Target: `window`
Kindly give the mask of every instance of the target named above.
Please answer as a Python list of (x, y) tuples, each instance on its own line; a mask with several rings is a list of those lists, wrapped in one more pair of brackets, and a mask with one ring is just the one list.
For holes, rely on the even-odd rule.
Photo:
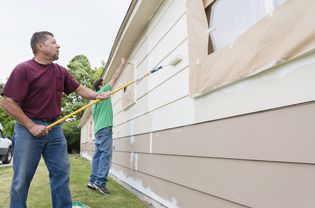
[(224, 47), (228, 45), (232, 45), (235, 40), (246, 31), (260, 20), (267, 14), (271, 13), (274, 9), (279, 6), (287, 0), (239, 0), (235, 1), (227, 0), (216, 0), (206, 8), (206, 14), (208, 19), (210, 36), (213, 47), (213, 51), (217, 50)]
[(287, 62), (315, 49), (315, 26), (312, 21), (315, 17), (315, 1), (311, 0), (290, 1), (282, 0), (240, 0), (236, 1), (230, 0), (187, 0), (187, 19), (189, 58), (189, 92), (191, 97), (197, 97), (234, 82), (261, 72), (281, 63)]

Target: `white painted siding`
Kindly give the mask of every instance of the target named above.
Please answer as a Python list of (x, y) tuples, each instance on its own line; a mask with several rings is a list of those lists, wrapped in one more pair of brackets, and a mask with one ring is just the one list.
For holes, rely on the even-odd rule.
[(315, 55), (311, 54), (293, 62), (276, 67), (258, 75), (217, 90), (212, 93), (196, 99), (188, 98), (188, 82), (189, 76), (188, 59), (186, 18), (185, 11), (185, 1), (178, 0), (174, 1), (165, 1), (161, 8), (153, 19), (147, 30), (140, 40), (131, 57), (131, 61), (136, 64), (136, 77), (139, 77), (149, 70), (157, 66), (166, 64), (177, 55), (181, 55), (184, 60), (175, 67), (167, 67), (145, 79), (135, 86), (136, 104), (126, 111), (122, 113), (120, 101), (121, 94), (117, 93), (112, 99), (116, 101), (114, 104), (114, 136), (124, 137), (129, 135), (146, 133), (180, 126), (187, 125), (234, 116), (314, 100), (315, 96), (312, 92), (315, 86), (314, 78), (315, 74)]

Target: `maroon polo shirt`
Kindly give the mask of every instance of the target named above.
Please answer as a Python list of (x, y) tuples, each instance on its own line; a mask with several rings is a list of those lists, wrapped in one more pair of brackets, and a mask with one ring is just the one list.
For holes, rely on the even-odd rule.
[(11, 98), (17, 102), (25, 114), (30, 118), (51, 119), (58, 118), (61, 113), (61, 100), (63, 92), (69, 94), (78, 88), (79, 84), (70, 74), (67, 69), (57, 64), (53, 63), (46, 65), (40, 64), (33, 59), (31, 59), (16, 66), (6, 83), (1, 94)]

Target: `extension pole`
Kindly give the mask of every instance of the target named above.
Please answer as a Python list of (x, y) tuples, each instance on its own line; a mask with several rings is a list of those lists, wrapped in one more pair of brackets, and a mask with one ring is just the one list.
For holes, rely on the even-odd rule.
[[(48, 130), (49, 129), (62, 122), (76, 114), (82, 111), (99, 102), (103, 100), (102, 99), (98, 99), (84, 106), (73, 112), (62, 118), (47, 126)], [(111, 91), (109, 95), (110, 96), (127, 87), (139, 81), (140, 81), (151, 74), (161, 69), (163, 67), (161, 66), (158, 67), (143, 75), (142, 77), (135, 80), (129, 82), (115, 90)]]

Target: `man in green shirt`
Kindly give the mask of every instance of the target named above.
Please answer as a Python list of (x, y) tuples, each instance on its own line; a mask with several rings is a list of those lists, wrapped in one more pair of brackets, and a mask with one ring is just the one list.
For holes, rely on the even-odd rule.
[[(92, 106), (92, 110), (94, 123), (95, 141), (95, 152), (92, 161), (92, 172), (88, 182), (87, 187), (91, 189), (96, 190), (103, 194), (108, 194), (110, 193), (106, 186), (107, 178), (108, 173), (111, 165), (112, 153), (112, 137), (113, 115), (111, 99), (108, 98)], [(99, 79), (94, 82), (94, 87), (97, 92), (97, 94), (105, 92), (109, 93), (119, 77), (122, 71), (125, 67), (126, 59), (122, 57), (121, 62), (119, 67), (115, 72), (112, 78), (109, 83), (104, 83), (103, 79)]]

